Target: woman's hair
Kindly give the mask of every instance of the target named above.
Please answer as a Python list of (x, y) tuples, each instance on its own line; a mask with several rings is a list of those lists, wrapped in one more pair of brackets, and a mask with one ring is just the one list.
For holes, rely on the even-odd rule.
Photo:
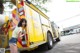
[(27, 23), (26, 19), (23, 18), (19, 21), (18, 26), (18, 27), (22, 27), (22, 22), (24, 22), (24, 20), (26, 24), (25, 25), (26, 28)]

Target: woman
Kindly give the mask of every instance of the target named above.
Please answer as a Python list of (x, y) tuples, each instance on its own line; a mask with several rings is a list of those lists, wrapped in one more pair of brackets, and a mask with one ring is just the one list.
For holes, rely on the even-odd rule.
[(26, 19), (21, 19), (19, 23), (18, 22), (18, 26), (15, 26), (17, 27), (13, 30), (12, 37), (9, 42), (10, 48), (10, 52), (13, 53), (18, 53), (18, 49), (16, 44), (17, 42), (17, 38), (20, 37), (21, 37), (25, 34), (21, 32), (24, 31), (26, 32), (26, 27), (27, 23)]

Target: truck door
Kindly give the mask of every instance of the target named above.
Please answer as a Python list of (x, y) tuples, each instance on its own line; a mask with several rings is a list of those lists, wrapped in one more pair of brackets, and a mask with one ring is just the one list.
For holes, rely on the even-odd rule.
[(32, 10), (32, 14), (33, 12), (32, 17), (34, 25), (34, 29), (35, 41), (43, 41), (43, 34), (41, 26), (40, 18), (38, 13), (36, 11)]

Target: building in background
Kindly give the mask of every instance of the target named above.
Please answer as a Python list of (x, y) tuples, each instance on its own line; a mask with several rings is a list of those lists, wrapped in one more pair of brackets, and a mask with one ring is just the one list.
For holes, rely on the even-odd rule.
[(80, 24), (77, 25), (65, 28), (63, 30), (61, 33), (63, 35), (68, 35), (78, 33), (80, 33)]

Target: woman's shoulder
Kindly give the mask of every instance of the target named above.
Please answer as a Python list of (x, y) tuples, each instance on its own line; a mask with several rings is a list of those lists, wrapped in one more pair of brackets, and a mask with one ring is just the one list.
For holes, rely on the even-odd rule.
[(22, 31), (22, 29), (23, 28), (19, 27), (16, 26), (14, 30), (16, 32)]

